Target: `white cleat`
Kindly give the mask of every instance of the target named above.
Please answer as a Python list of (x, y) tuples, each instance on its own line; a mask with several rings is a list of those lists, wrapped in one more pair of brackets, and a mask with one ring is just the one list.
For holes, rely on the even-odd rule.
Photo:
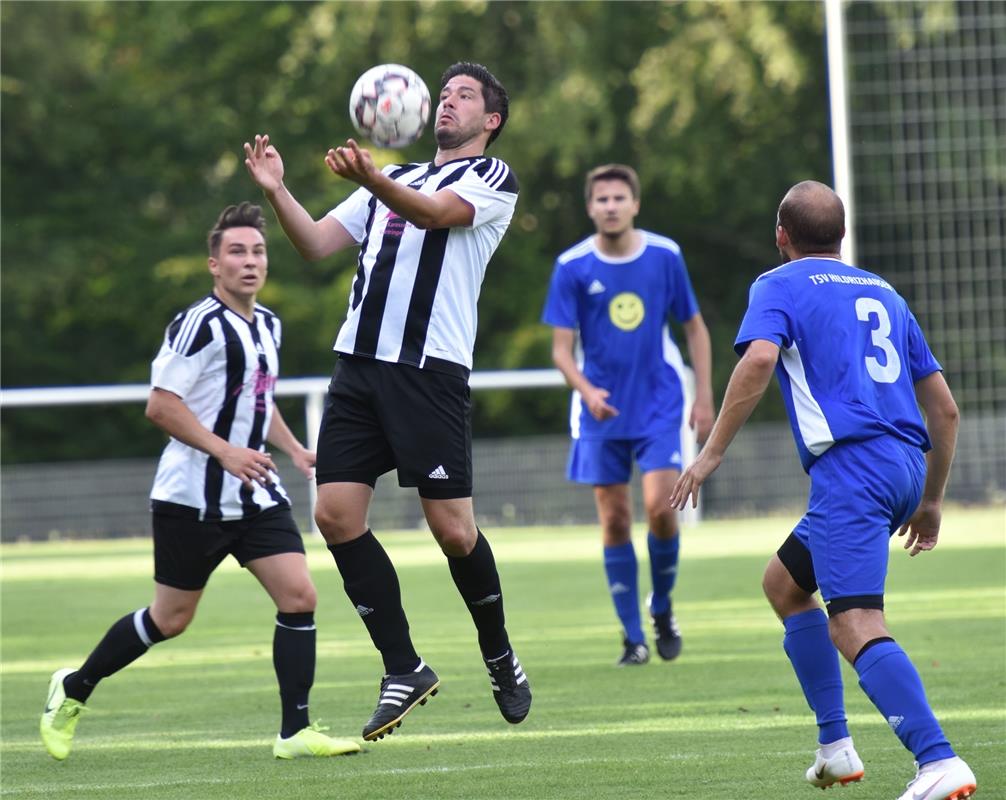
[(823, 748), (816, 751), (815, 763), (806, 771), (806, 780), (813, 786), (824, 789), (837, 783), (843, 786), (847, 784), (860, 781), (864, 774), (864, 765), (852, 744), (852, 739), (841, 740), (846, 743), (830, 756), (826, 758), (822, 753)]
[(964, 800), (973, 796), (977, 790), (976, 777), (969, 767), (960, 757), (954, 757), (928, 763), (918, 769), (916, 776), (908, 785), (905, 793), (900, 796), (899, 800)]

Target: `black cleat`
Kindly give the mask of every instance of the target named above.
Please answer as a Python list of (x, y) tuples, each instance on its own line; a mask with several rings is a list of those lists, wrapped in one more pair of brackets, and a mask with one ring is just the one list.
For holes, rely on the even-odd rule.
[(529, 683), (521, 665), (511, 649), (505, 655), (486, 663), (494, 698), (504, 719), (511, 724), (517, 724), (524, 720), (529, 712), (532, 700), (532, 695)]
[(418, 705), (424, 705), (429, 697), (437, 693), (440, 682), (433, 670), (421, 660), (419, 665), (414, 672), (395, 675), (385, 675), (382, 679), (378, 704), (373, 714), (363, 729), (363, 740), (373, 741), (393, 732), (395, 728), (400, 726), (404, 717)]
[(666, 661), (672, 661), (680, 655), (682, 648), (682, 638), (671, 608), (661, 614), (653, 615), (652, 619), (656, 637), (656, 649), (661, 658)]
[(624, 651), (622, 655), (615, 666), (636, 666), (646, 664), (650, 658), (650, 654), (648, 646), (644, 643), (632, 643), (627, 639), (623, 639)]

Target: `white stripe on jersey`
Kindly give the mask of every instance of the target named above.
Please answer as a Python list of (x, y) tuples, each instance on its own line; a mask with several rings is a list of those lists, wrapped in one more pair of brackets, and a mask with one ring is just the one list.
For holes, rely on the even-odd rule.
[[(254, 321), (249, 322), (212, 295), (190, 307), (171, 322), (159, 352), (152, 365), (152, 386), (178, 394), (203, 426), (236, 446), (262, 450), (274, 410), (274, 387), (279, 365), (280, 320), (268, 309), (256, 303)], [(267, 488), (257, 485), (250, 490), (206, 454), (171, 437), (161, 456), (150, 499), (195, 508), (203, 519), (237, 520), (290, 501), (278, 480)], [(198, 340), (202, 346), (192, 352), (192, 345)]]
[(477, 322), (477, 301), (488, 262), (498, 246), (512, 218), (518, 191), (516, 178), (503, 160), (478, 157), (450, 161), (438, 167), (431, 163), (396, 165), (384, 169), (387, 176), (428, 196), (447, 187), (475, 208), (473, 226), (431, 230), (419, 229), (390, 210), (367, 190), (361, 189), (330, 212), (362, 245), (346, 318), (333, 347), (339, 352), (425, 367), (431, 357), (470, 369)]
[(810, 389), (798, 347), (795, 342), (790, 347), (781, 349), (781, 361), (790, 379), (792, 399), (799, 430), (805, 446), (812, 455), (819, 456), (829, 449), (834, 443), (834, 438), (822, 409)]
[(182, 325), (172, 344), (172, 349), (183, 355), (187, 353), (195, 336), (206, 317), (208, 313), (219, 308), (219, 301), (211, 296), (186, 311)]

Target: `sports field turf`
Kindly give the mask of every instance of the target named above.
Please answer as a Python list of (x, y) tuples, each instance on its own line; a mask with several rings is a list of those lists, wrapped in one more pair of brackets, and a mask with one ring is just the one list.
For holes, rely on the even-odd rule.
[[(252, 577), (229, 563), (214, 575), (192, 627), (181, 638), (156, 646), (138, 662), (99, 686), (77, 731), (74, 751), (65, 763), (50, 760), (38, 739), (37, 725), (51, 671), (79, 664), (114, 619), (149, 602), (152, 590), (150, 546), (146, 539), (3, 546), (1, 796), (61, 799), (165, 798), (204, 799), (315, 798), (413, 800), (668, 798), (817, 798), (802, 776), (813, 757), (816, 728), (781, 648), (781, 629), (759, 592), (762, 566), (794, 521), (789, 517), (707, 522), (685, 531), (676, 609), (686, 645), (679, 661), (616, 670), (619, 636), (604, 582), (594, 528), (488, 529), (502, 575), (510, 635), (533, 684), (534, 706), (525, 723), (510, 727), (499, 717), (475, 643), (474, 628), (429, 533), (381, 535), (398, 568), (416, 647), (443, 679), (439, 695), (409, 716), (399, 731), (352, 757), (275, 762), (270, 749), (278, 721), (278, 698), (271, 664), (272, 606)], [(914, 659), (950, 740), (979, 776), (979, 798), (1006, 798), (1006, 513), (999, 509), (948, 511), (938, 550), (910, 560), (899, 548), (893, 552), (886, 607), (892, 631)], [(311, 538), (308, 554), (319, 593), (319, 660), (311, 712), (336, 735), (357, 737), (376, 700), (381, 663), (344, 593), (334, 564), (318, 539)], [(854, 671), (843, 666), (850, 723), (867, 771), (864, 782), (827, 794), (837, 800), (895, 800), (913, 773), (912, 760), (856, 686)], [(646, 558), (641, 531), (636, 549)]]

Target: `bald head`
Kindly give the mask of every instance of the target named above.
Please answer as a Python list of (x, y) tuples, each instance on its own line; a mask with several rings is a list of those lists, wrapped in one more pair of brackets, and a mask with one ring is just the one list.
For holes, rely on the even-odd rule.
[(804, 181), (792, 187), (783, 198), (778, 211), (778, 225), (785, 230), (789, 245), (794, 252), (788, 254), (797, 257), (802, 254), (839, 253), (845, 232), (844, 206), (840, 198), (830, 187), (815, 181)]

